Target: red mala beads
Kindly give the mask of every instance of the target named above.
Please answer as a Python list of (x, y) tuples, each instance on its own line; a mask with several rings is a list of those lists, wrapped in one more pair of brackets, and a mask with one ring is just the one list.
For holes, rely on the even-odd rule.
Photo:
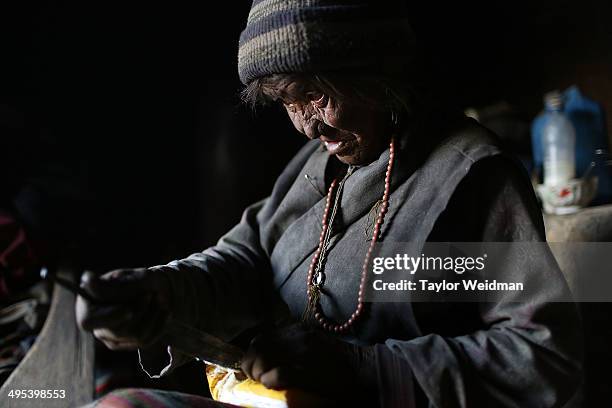
[(349, 318), (342, 323), (338, 323), (331, 320), (325, 316), (321, 308), (319, 301), (321, 290), (323, 283), (321, 270), (315, 275), (315, 271), (326, 244), (326, 237), (331, 227), (329, 218), (333, 200), (338, 186), (338, 179), (333, 180), (329, 188), (326, 200), (326, 204), (322, 219), (322, 230), (320, 235), (318, 248), (315, 252), (310, 264), (307, 279), (307, 290), (309, 309), (312, 309), (314, 319), (318, 322), (323, 329), (333, 332), (344, 332), (354, 325), (356, 321), (360, 318), (364, 309), (364, 303), (365, 287), (368, 268), (375, 245), (380, 236), (381, 229), (388, 206), (390, 191), (390, 181), (395, 155), (395, 145), (393, 137), (389, 146), (389, 159), (385, 175), (384, 188), (384, 192), (382, 198), (382, 202), (377, 215), (370, 243), (363, 263), (356, 308)]

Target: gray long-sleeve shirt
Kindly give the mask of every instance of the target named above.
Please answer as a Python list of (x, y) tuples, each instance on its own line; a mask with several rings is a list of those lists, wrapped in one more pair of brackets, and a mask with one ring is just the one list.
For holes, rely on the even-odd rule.
[[(526, 301), (504, 293), (487, 303), (414, 303), (410, 302), (372, 303), (364, 320), (343, 338), (360, 345), (374, 345), (375, 359), (366, 369), (377, 381), (380, 404), (385, 407), (408, 406), (414, 403), (442, 407), (540, 407), (559, 406), (570, 397), (579, 382), (580, 344), (576, 306), (556, 301), (568, 298), (568, 290), (562, 275), (544, 246), (534, 245), (533, 253), (510, 262), (508, 273), (527, 282), (536, 278), (547, 283)], [(306, 304), (306, 273), (319, 239), (328, 175), (332, 159), (312, 141), (294, 157), (277, 181), (270, 197), (246, 209), (241, 222), (212, 248), (159, 268), (168, 275), (175, 295), (174, 312), (181, 320), (228, 340), (270, 318), (279, 310), (288, 310), (289, 316), (299, 320)], [(389, 210), (382, 231), (382, 244), (393, 241), (498, 242), (538, 242), (544, 240), (542, 217), (528, 179), (517, 164), (502, 153), (488, 132), (471, 121), (464, 121), (438, 138), (444, 141), (431, 150), (411, 149), (410, 137), (402, 139), (393, 176)], [(354, 310), (362, 265), (368, 243), (366, 231), (369, 211), (382, 194), (384, 171), (389, 156), (386, 150), (376, 162), (358, 169), (346, 181), (340, 204), (341, 210), (327, 257), (325, 291), (320, 302), (326, 315), (337, 321), (344, 321)]]

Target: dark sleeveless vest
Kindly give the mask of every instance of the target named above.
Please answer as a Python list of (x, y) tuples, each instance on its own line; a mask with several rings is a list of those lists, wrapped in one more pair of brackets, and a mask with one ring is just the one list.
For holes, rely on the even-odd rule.
[[(418, 165), (410, 156), (411, 145), (409, 138), (400, 141), (400, 150), (392, 176), (389, 209), (384, 221), (380, 242), (410, 242), (418, 248), (424, 244), (441, 212), (446, 208), (455, 189), (476, 161), (501, 153), (489, 131), (475, 124), (469, 125), (445, 138)], [(325, 201), (324, 171), (329, 155), (314, 140), (300, 155), (306, 158), (304, 165), (285, 195), (279, 202), (273, 215), (262, 227), (260, 234), (263, 246), (270, 256), (273, 283), (295, 319), (299, 319), (306, 306), (306, 277), (310, 261), (318, 244)], [(371, 209), (382, 196), (385, 171), (390, 153), (387, 149), (375, 163), (357, 169), (346, 181), (342, 195), (339, 214), (325, 264), (326, 279), (321, 301), (324, 314), (336, 321), (345, 321), (353, 312), (356, 306), (361, 271), (371, 234)], [(370, 304), (364, 317), (347, 336), (347, 340), (365, 344), (381, 343), (386, 339), (411, 339), (422, 334), (411, 303), (407, 298), (405, 302)]]

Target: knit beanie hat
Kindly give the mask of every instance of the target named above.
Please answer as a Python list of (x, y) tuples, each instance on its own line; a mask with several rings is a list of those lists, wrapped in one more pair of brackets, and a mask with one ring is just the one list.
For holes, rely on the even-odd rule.
[(403, 0), (254, 0), (248, 17), (247, 24), (240, 37), (238, 56), (238, 71), (242, 83), (247, 84), (255, 78), (275, 73), (312, 73), (328, 72), (401, 74), (412, 64), (415, 46), (414, 36), (406, 18), (406, 8)]

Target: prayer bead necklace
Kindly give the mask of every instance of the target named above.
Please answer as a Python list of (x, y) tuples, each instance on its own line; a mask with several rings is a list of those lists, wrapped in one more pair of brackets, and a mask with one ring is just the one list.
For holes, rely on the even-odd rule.
[[(379, 238), (385, 215), (387, 211), (390, 191), (390, 180), (395, 156), (394, 139), (392, 138), (389, 145), (389, 159), (385, 176), (385, 185), (382, 200), (375, 223), (371, 241), (366, 254), (362, 268), (356, 309), (348, 319), (342, 323), (335, 323), (324, 315), (319, 300), (324, 281), (323, 269), (325, 250), (331, 236), (331, 224), (335, 216), (344, 182), (352, 172), (352, 167), (348, 170), (346, 175), (339, 183), (336, 178), (332, 182), (328, 191), (322, 222), (322, 229), (319, 240), (319, 244), (310, 263), (307, 279), (307, 288), (308, 304), (304, 314), (305, 319), (314, 317), (323, 329), (335, 332), (342, 332), (348, 330), (362, 315), (364, 307), (364, 292), (369, 262), (376, 243)], [(332, 198), (335, 204), (332, 209)], [(330, 207), (332, 211), (330, 222)]]

